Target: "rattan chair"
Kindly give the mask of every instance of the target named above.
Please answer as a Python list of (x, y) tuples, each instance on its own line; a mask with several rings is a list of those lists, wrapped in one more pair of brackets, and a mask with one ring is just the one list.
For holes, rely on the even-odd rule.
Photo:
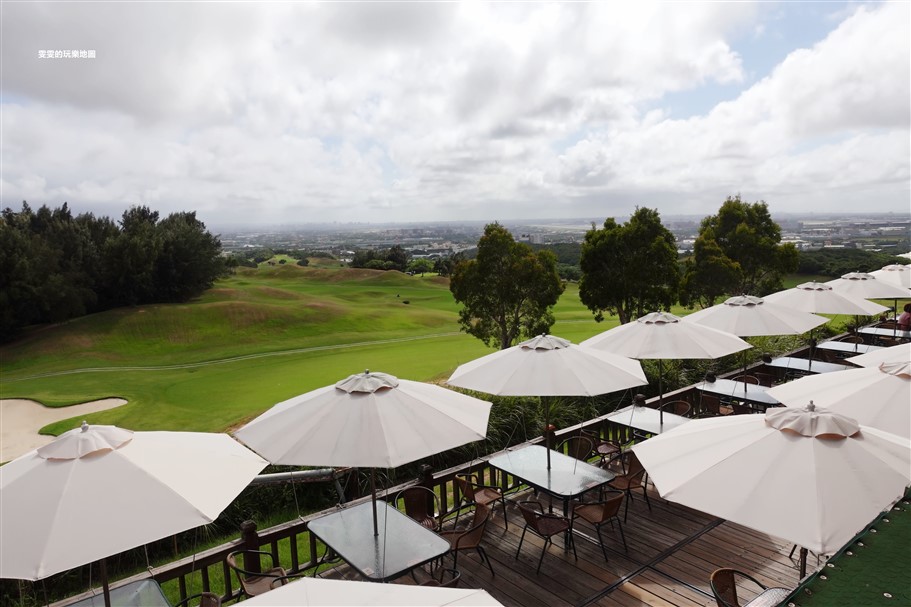
[(210, 592), (201, 593), (189, 596), (175, 604), (174, 607), (221, 607), (222, 603), (220, 595)]
[(623, 445), (616, 441), (601, 438), (598, 434), (587, 431), (583, 431), (583, 435), (590, 439), (594, 446), (593, 450), (596, 455), (600, 457), (602, 466), (609, 464), (614, 458), (619, 457), (623, 450)]
[(504, 519), (504, 525), (508, 530), (508, 524), (506, 512), (506, 501), (501, 488), (490, 485), (484, 485), (479, 482), (477, 475), (473, 474), (466, 474), (464, 475), (457, 475), (455, 479), (461, 494), (459, 504), (457, 505), (456, 524), (460, 515), (462, 506), (467, 505), (479, 504), (487, 507), (500, 501)]
[(761, 603), (765, 605), (778, 605), (790, 594), (788, 590), (783, 588), (769, 588), (751, 576), (743, 572), (728, 568), (723, 568), (714, 571), (711, 575), (710, 585), (718, 607), (744, 607), (738, 600), (737, 589), (737, 578), (743, 578), (753, 583), (761, 589), (761, 595), (773, 600)]
[(661, 408), (664, 412), (682, 416), (687, 416), (690, 414), (692, 407), (689, 402), (681, 400), (675, 400), (664, 403)]
[(440, 500), (436, 493), (429, 488), (419, 485), (415, 485), (402, 490), (396, 495), (395, 504), (402, 503), (406, 515), (418, 522), (423, 526), (434, 531), (440, 530), (441, 522), (438, 517), (441, 510)]
[(627, 497), (626, 504), (624, 510), (624, 522), (627, 520), (629, 503), (632, 499), (632, 489), (641, 488), (649, 511), (651, 511), (650, 502), (648, 496), (645, 481), (644, 483), (645, 470), (633, 451), (627, 451), (623, 455), (625, 473), (617, 476), (608, 484), (613, 488), (625, 493)]
[(751, 414), (758, 412), (748, 405), (738, 402), (732, 402), (730, 406), (731, 406), (732, 410), (732, 414), (736, 415)]
[(700, 396), (700, 412), (698, 417), (713, 417), (723, 415), (728, 415), (732, 413), (732, 411), (730, 407), (722, 405), (719, 397), (715, 395), (702, 392)]
[[(256, 596), (272, 589), (272, 582), (279, 578), (287, 577), (287, 572), (281, 567), (277, 565), (275, 557), (271, 552), (252, 550), (237, 550), (229, 554), (226, 558), (227, 566), (236, 573), (242, 592), (248, 596)], [(247, 557), (259, 558), (267, 555), (271, 560), (272, 567), (258, 572), (247, 568)], [(244, 556), (244, 567), (238, 566), (237, 561), (237, 556)]]
[(465, 550), (476, 550), (482, 562), (486, 563), (493, 577), (494, 574), (491, 562), (484, 549), (480, 544), (490, 517), (490, 509), (479, 503), (475, 507), (474, 519), (468, 529), (444, 531), (438, 534), (450, 543), (450, 551), (453, 555), (453, 569), (457, 569), (457, 561), (459, 552)]
[(775, 383), (776, 379), (775, 375), (769, 373), (759, 372), (753, 372), (753, 374), (758, 380), (760, 385), (766, 387), (772, 387)]
[(856, 335), (850, 335), (839, 338), (837, 341), (848, 343), (859, 344), (865, 343), (863, 337)]
[(420, 586), (443, 587), (457, 587), (462, 573), (456, 569), (450, 568), (439, 568), (439, 577), (431, 576), (426, 580), (419, 583)]
[(581, 435), (572, 436), (564, 440), (557, 446), (556, 450), (561, 453), (565, 451), (567, 455), (581, 461), (586, 461), (594, 455), (594, 445), (592, 440), (586, 436)]
[(753, 375), (749, 374), (740, 374), (734, 377), (733, 376), (733, 381), (738, 381), (749, 384), (754, 385), (759, 385), (760, 383), (758, 378)]
[(609, 491), (610, 496), (599, 501), (584, 503), (578, 503), (573, 506), (572, 519), (581, 518), (590, 523), (595, 527), (603, 554), (606, 561), (608, 557), (601, 531), (602, 526), (609, 523), (612, 527), (615, 520), (624, 546), (624, 550), (628, 552), (628, 548), (620, 519), (618, 515), (624, 496), (622, 491)]
[(578, 560), (572, 532), (572, 519), (557, 514), (545, 513), (542, 505), (538, 501), (526, 500), (517, 504), (525, 520), (525, 524), (515, 558), (518, 559), (526, 532), (529, 530), (545, 540), (536, 571), (539, 572), (548, 547), (552, 542), (552, 536), (567, 532), (568, 541), (573, 551), (574, 557)]

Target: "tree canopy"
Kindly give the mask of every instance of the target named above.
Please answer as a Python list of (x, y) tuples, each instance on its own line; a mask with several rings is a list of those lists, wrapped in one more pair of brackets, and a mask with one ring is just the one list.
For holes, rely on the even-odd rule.
[(549, 332), (554, 320), (552, 310), (564, 288), (556, 270), (556, 258), (550, 251), (534, 251), (526, 244), (516, 242), (510, 232), (498, 223), (487, 224), (478, 245), (475, 259), (459, 261), (453, 269), (450, 287), (456, 301), (463, 305), (459, 313), (461, 329), (493, 347), (508, 348), (520, 337), (528, 337)]
[(594, 314), (597, 321), (603, 320), (603, 312), (618, 315), (621, 323), (626, 323), (649, 312), (668, 309), (676, 302), (679, 279), (676, 240), (672, 233), (662, 225), (658, 210), (638, 207), (626, 224), (618, 224), (614, 218), (607, 218), (600, 230), (593, 227), (586, 234), (582, 249), (580, 262), (582, 273), (580, 284), (580, 299)]
[(73, 217), (66, 203), (56, 210), (43, 206), (35, 211), (24, 201), (21, 210), (4, 209), (0, 221), (0, 339), (8, 339), (20, 328), (31, 324), (57, 322), (117, 306), (161, 302), (182, 302), (201, 293), (226, 271), (219, 240), (208, 232), (193, 212), (175, 213), (159, 222), (158, 213), (144, 207), (134, 207), (124, 212), (119, 226), (108, 218), (84, 214)]
[(724, 279), (727, 292), (737, 294), (749, 294), (761, 296), (781, 289), (783, 275), (798, 269), (798, 252), (791, 243), (781, 244), (781, 230), (777, 223), (773, 221), (766, 202), (746, 203), (738, 195), (725, 200), (717, 214), (706, 217), (702, 222), (698, 239), (702, 239), (703, 255), (694, 256), (686, 268), (684, 283), (687, 289), (684, 299), (692, 303), (706, 303), (720, 296), (712, 292), (711, 278), (716, 277)]

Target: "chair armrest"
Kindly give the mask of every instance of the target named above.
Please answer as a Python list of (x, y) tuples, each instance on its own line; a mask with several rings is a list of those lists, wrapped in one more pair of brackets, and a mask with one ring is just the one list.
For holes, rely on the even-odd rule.
[[(261, 556), (265, 555), (269, 556), (271, 563), (271, 567), (265, 571), (256, 572), (243, 569), (235, 563), (232, 567), (237, 571), (247, 576), (255, 576), (278, 577), (275, 573), (271, 573), (276, 569), (281, 569), (277, 564), (274, 556), (271, 552), (255, 550), (243, 550), (232, 553), (230, 556), (236, 556), (241, 554), (245, 555), (250, 554), (257, 554)], [(283, 573), (279, 575), (284, 575)]]

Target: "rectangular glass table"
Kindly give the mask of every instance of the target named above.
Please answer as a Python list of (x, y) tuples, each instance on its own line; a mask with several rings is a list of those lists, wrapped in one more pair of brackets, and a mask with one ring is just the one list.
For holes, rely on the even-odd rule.
[(885, 337), (897, 339), (905, 341), (911, 339), (911, 331), (874, 327), (862, 327), (856, 330), (858, 334), (875, 337)]
[(656, 409), (631, 405), (618, 410), (603, 418), (608, 421), (622, 425), (650, 434), (659, 434), (677, 427), (689, 421), (689, 418), (666, 412), (661, 416), (660, 411)]
[(547, 469), (547, 449), (539, 445), (530, 445), (514, 451), (508, 451), (489, 460), (489, 465), (505, 473), (521, 479), (525, 484), (562, 500), (564, 517), (569, 515), (569, 501), (589, 491), (598, 490), (612, 481), (616, 476), (611, 472), (553, 450), (550, 452), (551, 468)]
[(765, 364), (771, 367), (808, 374), (812, 374), (827, 373), (848, 370), (858, 368), (850, 365), (813, 360), (795, 357), (779, 357)]
[(383, 582), (399, 577), (415, 568), (446, 554), (450, 547), (449, 542), (385, 502), (379, 501), (377, 507), (378, 535), (374, 535), (373, 526), (372, 503), (368, 502), (345, 508), (311, 521), (308, 526), (309, 531), (318, 538), (362, 576), (371, 581)]
[(767, 393), (768, 388), (764, 386), (726, 379), (717, 379), (713, 382), (704, 381), (696, 385), (697, 390), (739, 400), (763, 410), (767, 407), (780, 405), (779, 401)]
[(869, 344), (858, 343), (858, 344), (846, 342), (834, 341), (826, 341), (818, 344), (816, 349), (822, 349), (840, 353), (853, 354), (862, 354), (881, 349), (883, 347)]

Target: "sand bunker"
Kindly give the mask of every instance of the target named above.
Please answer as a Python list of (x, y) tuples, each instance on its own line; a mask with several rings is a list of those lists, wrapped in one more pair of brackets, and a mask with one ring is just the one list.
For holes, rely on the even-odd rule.
[(0, 400), (0, 462), (9, 461), (31, 450), (49, 443), (56, 437), (39, 435), (38, 431), (47, 424), (60, 420), (114, 408), (126, 404), (126, 400), (118, 398), (107, 398), (91, 402), (63, 407), (47, 407), (35, 401), (24, 399), (10, 399)]

